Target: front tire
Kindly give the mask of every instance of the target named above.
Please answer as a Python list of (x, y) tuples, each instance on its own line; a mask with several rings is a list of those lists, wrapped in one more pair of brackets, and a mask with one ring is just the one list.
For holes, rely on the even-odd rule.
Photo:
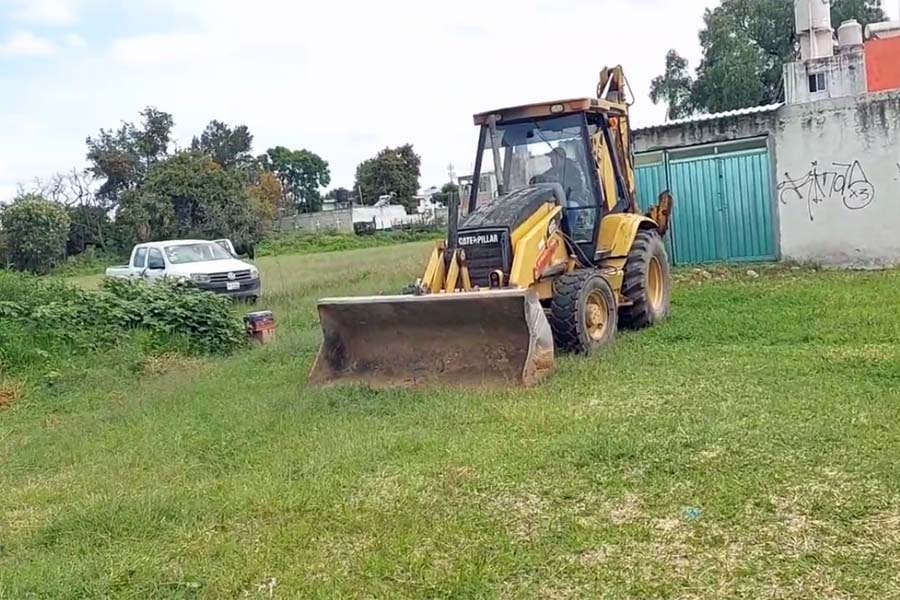
[(628, 257), (625, 267), (622, 293), (633, 304), (621, 308), (620, 315), (623, 326), (633, 329), (641, 329), (657, 324), (666, 318), (670, 312), (671, 294), (671, 272), (667, 254), (662, 238), (655, 230), (643, 230), (638, 233)]
[(599, 273), (592, 269), (583, 269), (559, 277), (554, 284), (554, 291), (549, 318), (556, 346), (560, 351), (588, 355), (610, 344), (615, 338), (618, 322), (616, 297), (608, 281)]

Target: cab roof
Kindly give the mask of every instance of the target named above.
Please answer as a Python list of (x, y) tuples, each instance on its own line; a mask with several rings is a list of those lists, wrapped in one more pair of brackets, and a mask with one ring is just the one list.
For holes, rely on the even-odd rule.
[(584, 112), (605, 113), (620, 116), (627, 116), (627, 106), (596, 98), (579, 98), (537, 103), (505, 108), (481, 113), (474, 115), (474, 125), (485, 125), (492, 115), (496, 115), (499, 123), (527, 119), (554, 117)]
[(180, 239), (178, 240), (164, 240), (137, 244), (137, 246), (156, 246), (169, 247), (186, 245), (203, 244), (216, 243), (210, 240), (188, 239)]

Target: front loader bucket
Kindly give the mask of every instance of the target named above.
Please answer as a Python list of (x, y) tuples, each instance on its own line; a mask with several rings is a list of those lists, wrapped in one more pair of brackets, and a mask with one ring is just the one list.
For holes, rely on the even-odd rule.
[(485, 386), (534, 385), (554, 369), (554, 349), (551, 329), (536, 295), (523, 290), (506, 290), (415, 296), (398, 296), (328, 299), (320, 301), (318, 308), (324, 339), (311, 375), (311, 383), (319, 385), (334, 383), (363, 383), (375, 388), (404, 387), (434, 384), (468, 387)]

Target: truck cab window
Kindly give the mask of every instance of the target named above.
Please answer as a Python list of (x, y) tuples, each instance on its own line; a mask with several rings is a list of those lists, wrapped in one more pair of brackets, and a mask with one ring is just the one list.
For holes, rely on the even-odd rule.
[(147, 259), (147, 247), (141, 247), (136, 250), (134, 258), (133, 266), (136, 268), (145, 268)]
[(149, 253), (147, 265), (149, 269), (156, 270), (160, 270), (165, 269), (165, 264), (161, 251), (155, 248), (152, 248)]

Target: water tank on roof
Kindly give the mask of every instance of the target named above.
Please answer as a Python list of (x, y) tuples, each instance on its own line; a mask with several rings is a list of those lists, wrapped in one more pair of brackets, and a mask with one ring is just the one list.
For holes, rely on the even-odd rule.
[(795, 13), (796, 31), (799, 33), (821, 29), (831, 29), (831, 0), (795, 0)]
[(834, 52), (833, 32), (830, 25), (830, 0), (795, 0), (795, 11), (796, 27), (800, 43), (801, 57), (803, 61), (829, 57), (833, 56)]
[(864, 42), (863, 35), (863, 27), (857, 20), (848, 20), (841, 24), (838, 30), (838, 35), (839, 45), (841, 50), (850, 49), (857, 47), (862, 46)]

